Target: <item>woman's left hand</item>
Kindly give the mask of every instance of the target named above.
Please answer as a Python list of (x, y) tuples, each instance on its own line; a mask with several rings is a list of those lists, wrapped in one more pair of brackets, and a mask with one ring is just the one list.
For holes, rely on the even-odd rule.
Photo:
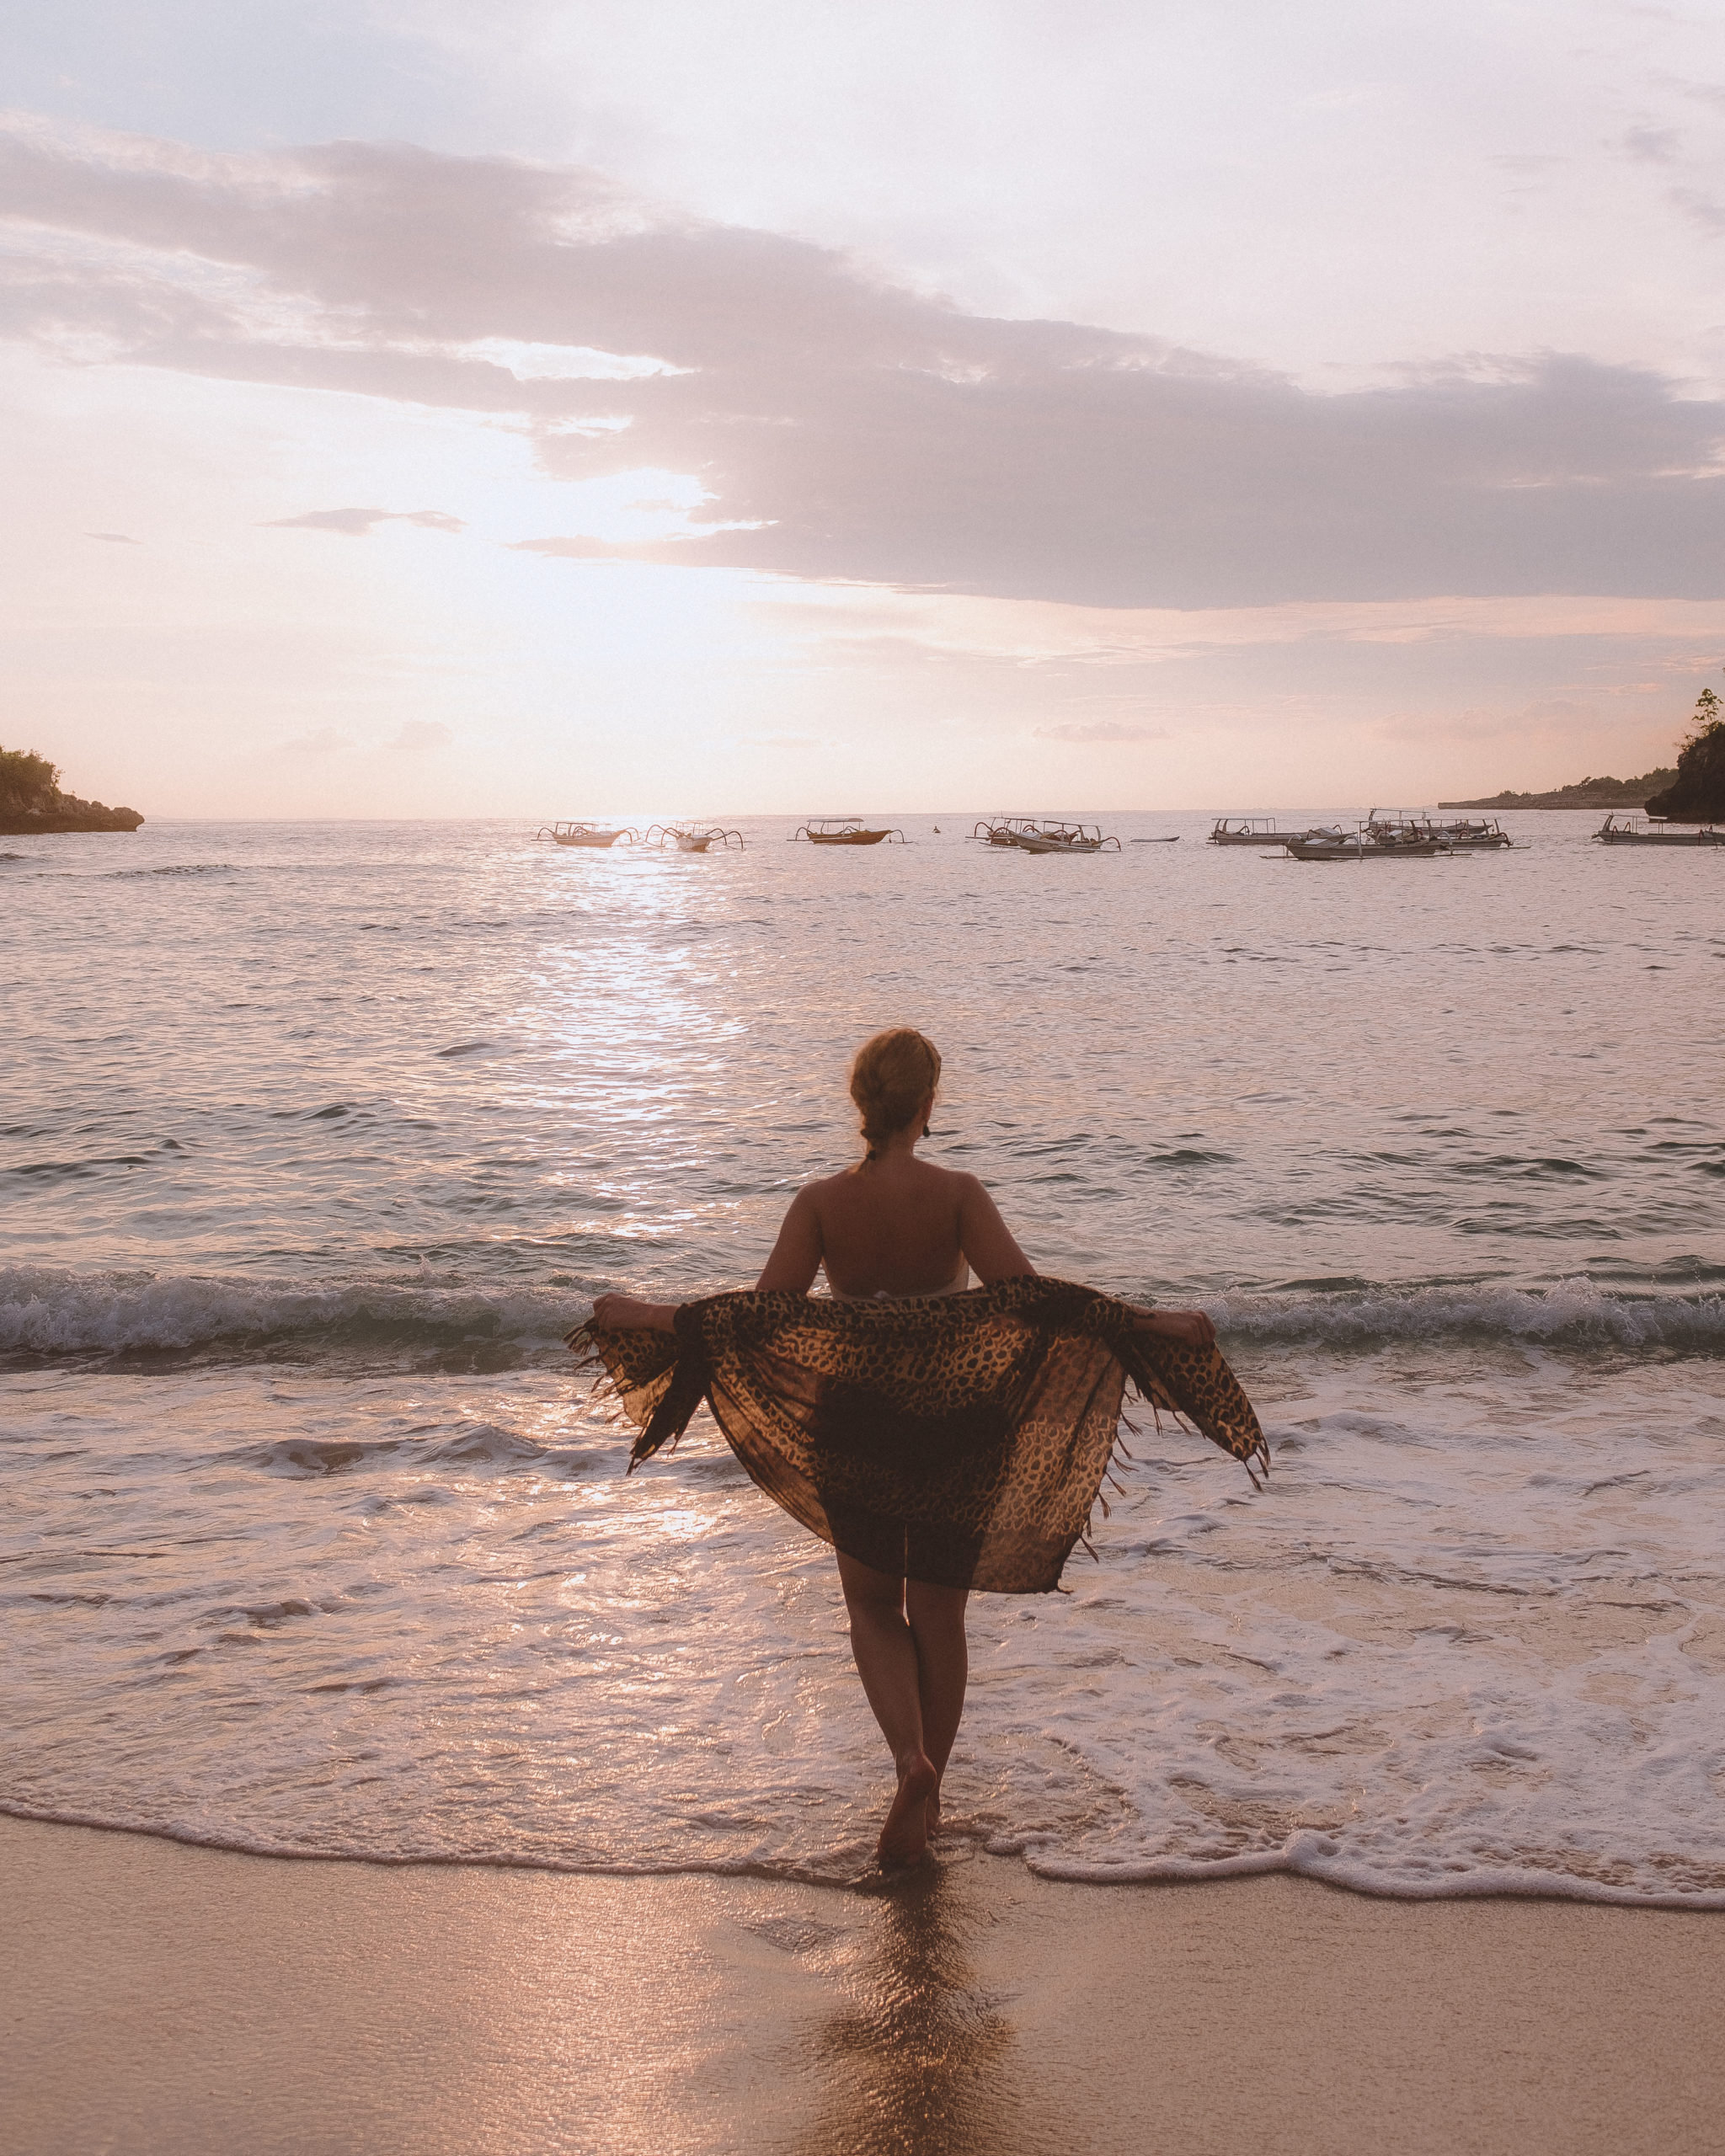
[(649, 1329), (674, 1331), (676, 1306), (654, 1303), (622, 1294), (607, 1293), (595, 1299), (591, 1321), (604, 1329), (615, 1331)]
[(1141, 1329), (1181, 1343), (1200, 1348), (1214, 1346), (1215, 1340), (1215, 1325), (1205, 1312), (1199, 1310), (1156, 1310), (1143, 1321)]

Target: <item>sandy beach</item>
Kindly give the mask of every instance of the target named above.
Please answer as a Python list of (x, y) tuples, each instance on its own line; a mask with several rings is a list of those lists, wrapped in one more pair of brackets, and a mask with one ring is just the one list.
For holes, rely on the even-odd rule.
[(1274, 1876), (1187, 1886), (1097, 1887), (1040, 1881), (1012, 1860), (962, 1856), (872, 1892), (702, 1875), (624, 1880), (479, 1867), (390, 1866), (262, 1858), (96, 1830), (3, 1819), (7, 2156), (91, 2156), (463, 2152), (795, 2152), (795, 2156), (1037, 2156), (1052, 2151), (1525, 2152), (1686, 2151), (1715, 2145), (1725, 2077), (1711, 2025), (1725, 1975), (1725, 1923), (1716, 1917), (1548, 1902), (1394, 1903)]

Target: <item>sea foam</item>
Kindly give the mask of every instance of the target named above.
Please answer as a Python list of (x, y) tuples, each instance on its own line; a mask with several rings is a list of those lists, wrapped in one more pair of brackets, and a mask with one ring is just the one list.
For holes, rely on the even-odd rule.
[[(4, 1451), (0, 1616), (8, 1630), (0, 1806), (275, 1852), (636, 1872), (703, 1869), (846, 1880), (866, 1870), (890, 1777), (855, 1678), (830, 1554), (753, 1487), (709, 1427), (631, 1476), (622, 1433), (593, 1419), (562, 1372), (321, 1378), (264, 1364), (19, 1381)], [(1391, 1896), (1546, 1893), (1648, 1905), (1725, 1908), (1725, 1573), (1717, 1545), (1722, 1418), (1712, 1371), (1695, 1358), (1604, 1365), (1566, 1391), (1543, 1356), (1479, 1385), (1465, 1349), (1412, 1377), (1393, 1348), (1381, 1361), (1335, 1359), (1266, 1419), (1274, 1466), (1263, 1492), (1201, 1440), (1146, 1432), (1090, 1556), (1076, 1552), (1061, 1595), (972, 1598), (970, 1699), (946, 1796), (957, 1832), (1050, 1876), (1116, 1882), (1284, 1870)]]

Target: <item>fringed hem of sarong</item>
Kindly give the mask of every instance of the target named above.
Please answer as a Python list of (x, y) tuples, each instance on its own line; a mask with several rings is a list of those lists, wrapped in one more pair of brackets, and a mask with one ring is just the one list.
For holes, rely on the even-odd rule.
[[(878, 1565), (900, 1522), (907, 1554), (936, 1537), (947, 1551), (936, 1582), (1011, 1593), (1056, 1590), (1071, 1550), (1081, 1544), (1095, 1561), (1094, 1513), (1112, 1517), (1103, 1484), (1127, 1494), (1116, 1470), (1136, 1465), (1120, 1429), (1138, 1434), (1121, 1397), (1128, 1385), (1149, 1406), (1158, 1432), (1164, 1413), (1241, 1460), (1257, 1490), (1270, 1462), (1258, 1419), (1220, 1353), (1142, 1334), (1130, 1306), (1075, 1284), (1028, 1275), (959, 1294), (886, 1305), (836, 1302), (777, 1291), (741, 1292), (682, 1305), (672, 1333), (608, 1331), (589, 1321), (565, 1336), (579, 1369), (600, 1372), (589, 1401), (635, 1426), (628, 1470), (677, 1441), (703, 1401), (750, 1479), (810, 1531), (862, 1562)], [(961, 1547), (978, 1552), (968, 1578), (953, 1578)]]

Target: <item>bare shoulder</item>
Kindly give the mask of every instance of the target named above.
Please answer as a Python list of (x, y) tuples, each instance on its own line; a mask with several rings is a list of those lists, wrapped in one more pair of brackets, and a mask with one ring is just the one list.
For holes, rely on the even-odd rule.
[(799, 1186), (786, 1218), (811, 1224), (818, 1230), (844, 1215), (846, 1189), (854, 1188), (855, 1177), (843, 1171), (836, 1174), (813, 1178)]
[(944, 1194), (961, 1226), (975, 1228), (978, 1224), (998, 1219), (998, 1209), (990, 1191), (977, 1176), (967, 1171), (941, 1169)]
[(832, 1175), (813, 1178), (800, 1186), (793, 1202), (793, 1206), (818, 1210), (823, 1200), (835, 1193), (853, 1177), (849, 1171), (842, 1171)]

